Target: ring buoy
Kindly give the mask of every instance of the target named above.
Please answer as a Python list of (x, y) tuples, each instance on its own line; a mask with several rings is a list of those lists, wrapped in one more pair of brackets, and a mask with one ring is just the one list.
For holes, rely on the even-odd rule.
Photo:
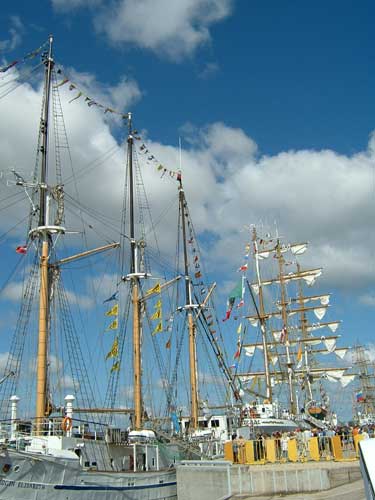
[(70, 431), (72, 428), (72, 418), (67, 416), (63, 419), (61, 426), (62, 430), (65, 432)]

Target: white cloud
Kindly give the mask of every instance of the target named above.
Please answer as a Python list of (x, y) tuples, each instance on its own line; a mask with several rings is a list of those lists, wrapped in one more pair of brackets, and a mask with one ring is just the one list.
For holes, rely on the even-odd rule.
[(129, 44), (153, 51), (159, 55), (166, 56), (171, 59), (178, 60), (193, 53), (199, 46), (209, 43), (211, 39), (209, 28), (214, 24), (223, 20), (230, 15), (232, 10), (233, 0), (180, 0), (176, 1), (164, 0), (120, 0), (108, 2), (103, 2), (99, 0), (51, 0), (54, 7), (62, 11), (69, 11), (73, 9), (91, 6), (96, 29), (107, 36), (110, 41), (116, 44)]
[(23, 33), (24, 35), (25, 30), (24, 26), (19, 16), (10, 16), (11, 27), (8, 29), (9, 34), (9, 38), (4, 40), (0, 40), (0, 50), (5, 51), (11, 51), (18, 47), (22, 41)]
[[(303, 257), (303, 264), (323, 266), (327, 284), (350, 288), (363, 287), (363, 294), (374, 281), (375, 273), (371, 251), (375, 244), (375, 235), (367, 229), (372, 225), (371, 215), (374, 209), (373, 186), (374, 164), (374, 134), (370, 138), (368, 149), (351, 156), (342, 155), (330, 150), (317, 151), (307, 150), (281, 152), (273, 156), (261, 155), (254, 141), (243, 130), (218, 122), (197, 130), (193, 125), (182, 127), (184, 139), (182, 154), (183, 181), (195, 228), (199, 234), (211, 234), (212, 244), (202, 243), (207, 258), (206, 267), (211, 273), (220, 272), (223, 283), (241, 264), (244, 244), (249, 236), (242, 231), (244, 226), (254, 223), (274, 227), (275, 220), (279, 233), (288, 241), (311, 241), (310, 252)], [(119, 224), (123, 191), (124, 155), (123, 147), (112, 136), (107, 116), (101, 110), (90, 108), (81, 100), (67, 104), (72, 94), (65, 85), (61, 90), (64, 113), (75, 170), (75, 185), (71, 178), (65, 184), (65, 191), (85, 205), (107, 215), (114, 224)], [(41, 89), (35, 90), (25, 83), (7, 100), (2, 100), (3, 110), (8, 119), (0, 122), (1, 169), (14, 165), (29, 178), (29, 158), (34, 155), (36, 133), (40, 108)], [(154, 220), (164, 236), (158, 240), (162, 250), (173, 253), (177, 220), (177, 183), (169, 179), (159, 180), (160, 175), (152, 165), (143, 165), (143, 177)], [(148, 140), (147, 145), (158, 160), (174, 170), (179, 163), (179, 150), (175, 147)], [(116, 92), (125, 93), (122, 83), (111, 89), (104, 88), (92, 75), (74, 74), (80, 82), (102, 96), (116, 100)], [(104, 225), (95, 220), (92, 234), (105, 234), (108, 239), (118, 240), (118, 235), (111, 228), (111, 224)], [(80, 231), (79, 214), (66, 199), (69, 228)], [(21, 218), (18, 207), (14, 207), (12, 216), (0, 221), (4, 230)], [(8, 288), (7, 295), (16, 299), (21, 290)], [(80, 299), (85, 307), (90, 307), (90, 300), (85, 296)], [(97, 158), (105, 158), (110, 151), (110, 161), (94, 162)], [(110, 276), (101, 291), (110, 289)], [(69, 241), (73, 241), (80, 236), (69, 236)], [(130, 100), (140, 94), (131, 92)], [(71, 173), (65, 168), (65, 179)], [(139, 163), (147, 163), (142, 156)], [(166, 206), (172, 207), (167, 213)]]
[(141, 99), (142, 93), (137, 82), (133, 79), (123, 75), (118, 83), (112, 86), (103, 84), (97, 81), (95, 75), (88, 73), (80, 73), (72, 69), (67, 69), (70, 80), (76, 84), (78, 89), (69, 90), (72, 99), (77, 96), (79, 91), (81, 91), (96, 101), (117, 111), (126, 113), (131, 105), (132, 106)]

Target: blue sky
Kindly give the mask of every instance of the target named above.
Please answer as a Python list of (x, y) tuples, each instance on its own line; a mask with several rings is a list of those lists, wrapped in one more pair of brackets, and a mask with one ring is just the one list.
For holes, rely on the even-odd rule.
[[(306, 263), (325, 267), (320, 290), (333, 292), (331, 319), (343, 319), (345, 343), (372, 343), (375, 300), (374, 233), (375, 183), (374, 92), (375, 84), (373, 23), (375, 7), (372, 1), (320, 1), (180, 0), (172, 4), (166, 0), (120, 0), (114, 3), (101, 0), (54, 0), (41, 2), (2, 2), (0, 25), (0, 53), (4, 64), (38, 47), (52, 32), (55, 38), (55, 59), (71, 78), (101, 102), (134, 112), (136, 127), (143, 131), (159, 160), (173, 170), (178, 162), (178, 136), (182, 137), (184, 171), (187, 195), (198, 234), (211, 234), (215, 243), (211, 248), (203, 237), (202, 245), (207, 257), (206, 266), (212, 278), (219, 280), (222, 306), (234, 282), (247, 237), (242, 230), (244, 224), (277, 225), (285, 239), (311, 242), (311, 254)], [(90, 138), (90, 154), (95, 158), (124, 134), (116, 123), (109, 124), (100, 112), (86, 108), (81, 101), (67, 106), (67, 121), (75, 124), (72, 150), (77, 152), (77, 163), (85, 162), (81, 153), (85, 130)], [(23, 117), (22, 105), (14, 111), (11, 95), (8, 101), (2, 100), (1, 138), (4, 171), (13, 160), (10, 150), (18, 144), (20, 133), (16, 125), (17, 112)], [(27, 99), (31, 109), (39, 110), (38, 91), (34, 86), (34, 92), (19, 93), (18, 102)], [(36, 132), (30, 136), (22, 132), (26, 152), (34, 152)], [(103, 192), (92, 194), (103, 209), (112, 209)], [(15, 162), (25, 168), (28, 161), (23, 150)], [(66, 105), (71, 95), (63, 88), (61, 101)], [(25, 124), (33, 119), (26, 113)]]

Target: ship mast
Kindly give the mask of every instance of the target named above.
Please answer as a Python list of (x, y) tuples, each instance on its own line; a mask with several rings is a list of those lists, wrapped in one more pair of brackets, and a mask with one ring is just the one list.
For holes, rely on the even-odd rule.
[(259, 265), (258, 254), (258, 250), (256, 229), (253, 227), (253, 233), (252, 238), (254, 246), (255, 259), (257, 280), (258, 284), (259, 294), (259, 315), (260, 327), (262, 336), (262, 340), (264, 360), (265, 373), (266, 385), (266, 398), (272, 403), (272, 390), (271, 379), (269, 370), (268, 347), (266, 335), (266, 317), (264, 307), (263, 290), (261, 282)]
[(141, 323), (140, 312), (139, 289), (139, 280), (140, 276), (138, 266), (137, 243), (135, 237), (134, 189), (134, 185), (135, 181), (133, 167), (133, 145), (134, 141), (132, 133), (132, 115), (128, 112), (128, 149), (127, 153), (128, 157), (129, 179), (129, 201), (130, 205), (129, 209), (130, 227), (130, 272), (129, 276), (132, 293), (133, 319), (133, 363), (134, 377), (133, 381), (134, 399), (134, 427), (137, 431), (142, 428), (142, 398), (141, 375)]
[(36, 429), (37, 435), (41, 433), (43, 426), (43, 421), (46, 415), (47, 389), (47, 369), (49, 314), (49, 298), (48, 265), (50, 251), (52, 230), (49, 225), (48, 208), (47, 165), (48, 129), (48, 124), (50, 97), (52, 71), (54, 64), (52, 56), (52, 49), (53, 37), (50, 35), (48, 55), (45, 60), (45, 91), (43, 111), (41, 122), (42, 145), (41, 148), (41, 170), (39, 190), (40, 190), (39, 213), (39, 227), (35, 230), (30, 231), (37, 237), (41, 243), (40, 272), (39, 326), (37, 364), (36, 411)]
[[(304, 298), (303, 294), (302, 283), (299, 279), (298, 286), (298, 300), (300, 304), (301, 308), (301, 312), (300, 325), (303, 339), (308, 339), (307, 328), (307, 323), (306, 312), (304, 308)], [(308, 351), (308, 347), (305, 342), (304, 349), (304, 357), (306, 373), (306, 380), (308, 392), (310, 400), (314, 399), (313, 398), (311, 385), (309, 373), (310, 365), (309, 367)], [(297, 263), (297, 271), (299, 275), (301, 272), (301, 268), (299, 263)]]
[(287, 359), (287, 370), (289, 393), (290, 409), (292, 414), (295, 415), (296, 413), (296, 403), (294, 394), (293, 371), (293, 362), (290, 355), (290, 348), (288, 334), (288, 324), (287, 313), (286, 306), (287, 308), (286, 296), (283, 267), (285, 261), (281, 251), (280, 241), (278, 239), (276, 247), (276, 257), (278, 261), (279, 269), (279, 275), (281, 295), (281, 311), (283, 326), (282, 328), (283, 332), (286, 351)]
[(179, 184), (179, 201), (182, 224), (183, 247), (184, 255), (185, 292), (185, 308), (187, 312), (189, 340), (189, 352), (190, 374), (190, 387), (191, 409), (191, 417), (190, 428), (195, 431), (198, 427), (198, 398), (197, 375), (196, 339), (196, 327), (193, 318), (193, 309), (198, 307), (192, 303), (192, 296), (191, 279), (189, 273), (189, 266), (187, 250), (186, 221), (185, 211), (186, 203), (182, 182), (182, 177), (180, 173), (178, 178)]

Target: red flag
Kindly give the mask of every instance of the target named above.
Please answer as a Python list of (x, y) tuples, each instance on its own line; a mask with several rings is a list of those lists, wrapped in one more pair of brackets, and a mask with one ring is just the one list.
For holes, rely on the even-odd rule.
[(16, 249), (16, 253), (22, 254), (26, 254), (27, 252), (27, 246), (17, 246)]
[(240, 357), (240, 349), (238, 349), (235, 354), (234, 356), (234, 360), (235, 359)]
[(248, 264), (245, 264), (241, 266), (238, 270), (238, 272), (242, 271), (246, 271), (248, 268)]

